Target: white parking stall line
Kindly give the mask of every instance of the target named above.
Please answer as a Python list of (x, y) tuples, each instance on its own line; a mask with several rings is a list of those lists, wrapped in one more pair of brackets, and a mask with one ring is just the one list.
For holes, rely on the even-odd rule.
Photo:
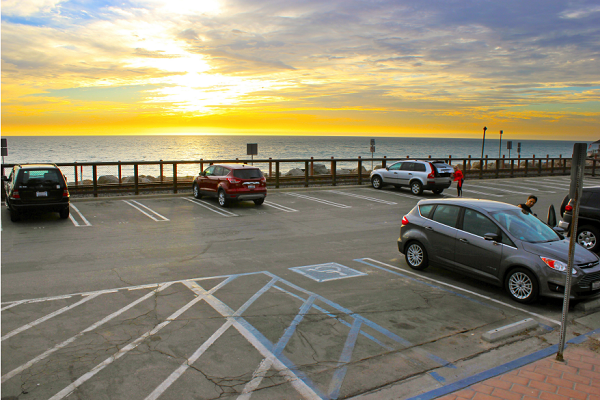
[(98, 296), (103, 293), (99, 293), (84, 297), (83, 299), (69, 306), (64, 307), (32, 322), (22, 326), (12, 331), (1, 337), (1, 342), (24, 331), (50, 319), (65, 312), (74, 308)]
[[(163, 216), (144, 205), (134, 200), (130, 202), (126, 200), (121, 200), (136, 209), (153, 220), (157, 222), (160, 222), (169, 221), (169, 219)], [(143, 210), (139, 207), (131, 203), (134, 203), (144, 208), (150, 212), (162, 219), (158, 219)]]
[(293, 196), (308, 200), (313, 201), (332, 206), (340, 208), (351, 208), (351, 206), (346, 205), (325, 200), (309, 196), (296, 193), (288, 193), (290, 192), (284, 194), (288, 195)]
[(265, 200), (264, 204), (271, 207), (275, 208), (281, 211), (288, 212), (297, 212), (299, 211), (282, 205), (266, 201)]
[(508, 193), (521, 194), (529, 194), (528, 192), (516, 191), (514, 191), (506, 189), (499, 188), (491, 186), (487, 186), (477, 185), (470, 184), (469, 187), (471, 187), (483, 189), (495, 190)]
[[(466, 189), (465, 190), (464, 185), (462, 191), (465, 192), (474, 193), (488, 196), (499, 197), (504, 197), (504, 195), (494, 194), (486, 192), (481, 192), (468, 189)], [(470, 184), (469, 186), (471, 186)]]
[(397, 205), (397, 203), (383, 200), (376, 198), (349, 193), (341, 191), (337, 191), (334, 190), (329, 192), (332, 193), (363, 199), (369, 201), (381, 203), (391, 205)]
[(364, 260), (379, 264), (391, 269), (397, 270), (404, 274), (409, 274), (415, 276), (419, 279), (431, 281), (444, 286), (480, 297), (492, 302), (520, 311), (560, 326), (561, 322), (527, 310), (512, 305), (492, 298), (464, 288), (450, 284), (407, 270), (370, 258), (363, 258), (354, 261), (362, 262), (360, 260)]
[(145, 295), (90, 326), (77, 334), (48, 350), (24, 364), (18, 367), (1, 377), (1, 383), (3, 383), (42, 360), (46, 358), (55, 352), (65, 347), (86, 333), (94, 330), (120, 315), (140, 303), (152, 297), (156, 296), (157, 293), (171, 286), (172, 282), (161, 284), (160, 286), (153, 291), (148, 293)]
[[(402, 193), (399, 193), (395, 191), (389, 190), (381, 190), (380, 193), (383, 193), (395, 195), (397, 196), (409, 198), (418, 201), (423, 199), (416, 196)], [(365, 190), (372, 191), (376, 189), (368, 188), (361, 188), (358, 190)]]
[(557, 192), (541, 189), (536, 189), (531, 187), (514, 185), (515, 184), (509, 183), (491, 182), (487, 182), (494, 185), (496, 185), (509, 186), (515, 188), (528, 189), (526, 190), (533, 191), (539, 191), (551, 193), (555, 193)]
[(237, 217), (240, 215), (222, 209), (218, 209), (201, 200), (192, 199), (185, 197), (180, 197), (185, 200), (186, 200), (203, 207), (211, 211), (221, 215), (225, 217)]
[(80, 225), (74, 218), (70, 212), (69, 217), (70, 219), (76, 227), (88, 226), (92, 226), (89, 222), (83, 215), (79, 210), (77, 207), (72, 204), (70, 204), (70, 208), (76, 211), (79, 216), (83, 221), (86, 224), (84, 225)]
[(571, 184), (557, 182), (554, 180), (550, 180), (543, 178), (539, 178), (541, 179), (529, 179), (525, 181), (526, 183), (541, 186), (548, 187), (550, 181), (554, 186), (565, 187), (569, 187), (570, 185)]

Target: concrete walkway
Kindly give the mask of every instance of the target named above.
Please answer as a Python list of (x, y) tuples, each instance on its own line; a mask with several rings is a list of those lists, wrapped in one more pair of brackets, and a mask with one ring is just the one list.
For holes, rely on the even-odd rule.
[(498, 376), (494, 377), (447, 395), (437, 398), (441, 400), (460, 400), (464, 399), (485, 400), (495, 400), (499, 399), (516, 400), (542, 399), (549, 400), (566, 400), (570, 399), (591, 400), (600, 400), (600, 342), (592, 340), (578, 345), (571, 345), (564, 351), (564, 362), (557, 361), (553, 355)]

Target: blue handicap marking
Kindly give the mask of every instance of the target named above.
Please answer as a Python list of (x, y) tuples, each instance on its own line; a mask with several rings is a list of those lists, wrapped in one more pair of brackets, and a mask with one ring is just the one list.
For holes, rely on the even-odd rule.
[(368, 275), (367, 274), (353, 269), (337, 263), (332, 262), (330, 263), (288, 268), (294, 271), (318, 282), (323, 282), (332, 280), (336, 280)]

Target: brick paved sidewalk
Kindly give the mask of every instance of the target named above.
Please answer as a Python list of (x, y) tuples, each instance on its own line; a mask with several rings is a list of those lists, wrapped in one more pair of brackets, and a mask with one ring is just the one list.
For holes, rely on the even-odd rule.
[(533, 399), (558, 400), (578, 399), (583, 400), (600, 400), (600, 351), (597, 340), (577, 345), (572, 345), (566, 348), (564, 355), (565, 362), (559, 362), (555, 360), (555, 355), (548, 357), (512, 371), (481, 382), (447, 395), (437, 398), (441, 400), (460, 400), (464, 399), (483, 400), (529, 400)]

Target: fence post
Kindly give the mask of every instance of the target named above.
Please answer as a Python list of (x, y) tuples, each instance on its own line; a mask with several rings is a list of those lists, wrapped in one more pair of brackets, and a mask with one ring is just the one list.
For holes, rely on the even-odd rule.
[(528, 164), (529, 166), (528, 158), (525, 158), (525, 171), (524, 175), (527, 176), (528, 174)]
[(468, 167), (467, 167), (470, 171), (471, 167), (471, 155), (469, 155), (468, 158)]
[(488, 155), (485, 155), (485, 169), (487, 173), (488, 167)]
[(200, 160), (200, 172), (201, 174), (204, 170), (204, 166), (203, 168), (204, 163), (202, 157)]
[[(566, 157), (563, 161), (563, 174), (566, 174), (566, 165), (567, 161)], [(562, 160), (562, 153), (560, 156)]]
[(382, 164), (382, 168), (386, 168), (387, 164), (386, 162), (387, 160), (386, 161), (387, 156), (384, 156), (383, 159)]
[(163, 161), (161, 158), (160, 163), (160, 182), (163, 183), (164, 168)]
[(280, 167), (280, 163), (281, 162), (277, 161), (275, 163), (275, 169), (276, 167), (275, 174), (275, 187), (278, 188), (279, 188), (280, 184), (279, 183)]
[(93, 193), (94, 197), (98, 197), (97, 175), (97, 166), (95, 163), (92, 168), (93, 172)]
[(592, 161), (592, 177), (595, 177), (596, 162), (597, 160), (595, 157)]
[(75, 186), (78, 186), (78, 177), (77, 164), (75, 161), (74, 169), (75, 175), (74, 173), (75, 179)]
[(331, 164), (332, 182), (332, 186), (336, 186), (337, 170), (336, 162), (333, 157), (331, 157), (332, 159)]
[(500, 164), (500, 160), (502, 159), (498, 158), (496, 162), (496, 167), (495, 178), (497, 179), (499, 176)]
[(177, 174), (177, 164), (175, 163), (173, 163), (173, 193), (178, 193), (178, 189)]
[(121, 162), (119, 159), (118, 164), (118, 174), (119, 186), (121, 186), (122, 182), (122, 169)]
[(541, 176), (542, 174), (542, 158), (540, 158), (538, 162), (538, 176)]
[[(269, 161), (269, 177), (272, 177), (272, 161)], [(269, 160), (272, 160), (272, 157), (269, 157)]]
[(463, 159), (463, 174), (466, 178), (467, 168), (467, 159)]
[(309, 185), (309, 162), (307, 161), (305, 161), (305, 178), (304, 187), (308, 187)]
[(554, 158), (552, 158), (551, 161), (551, 175), (554, 175)]
[(514, 161), (516, 160), (512, 159), (511, 158), (510, 174), (511, 179), (513, 176), (514, 178)]
[(484, 160), (482, 157), (480, 160), (480, 164), (479, 169), (480, 167), (479, 178), (482, 179), (483, 177)]
[(358, 156), (358, 185), (362, 185), (362, 161), (361, 156)]
[(313, 159), (315, 158), (311, 156), (310, 167), (310, 176), (314, 176), (314, 164)]
[(139, 191), (138, 174), (138, 164), (134, 164), (134, 189), (135, 195), (139, 195)]

